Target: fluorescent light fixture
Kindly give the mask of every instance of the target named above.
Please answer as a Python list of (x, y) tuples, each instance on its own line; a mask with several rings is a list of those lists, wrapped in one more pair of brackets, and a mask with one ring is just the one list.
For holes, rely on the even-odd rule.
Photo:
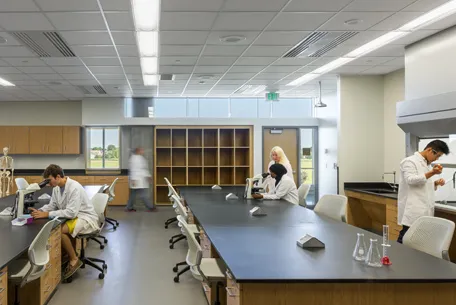
[(243, 85), (242, 87), (238, 89), (235, 93), (243, 94), (246, 90), (250, 89), (254, 86), (250, 85)]
[(341, 66), (349, 62), (354, 60), (354, 58), (342, 57), (339, 58), (328, 63), (313, 71), (312, 72), (312, 73), (317, 74), (324, 74)]
[(0, 78), (0, 85), (3, 86), (7, 86), (7, 87), (11, 86), (15, 86), (14, 84), (2, 78)]
[(343, 57), (350, 57), (355, 58), (363, 56), (394, 41), (409, 34), (409, 33), (401, 31), (391, 31), (367, 43), (347, 54)]
[(156, 57), (142, 57), (141, 60), (141, 66), (143, 74), (157, 74), (158, 70), (158, 61)]
[(302, 76), (287, 84), (286, 86), (297, 86), (301, 85), (321, 76), (320, 74), (310, 73), (309, 73)]
[(141, 57), (156, 57), (158, 54), (158, 32), (137, 32), (137, 37), (139, 48), (139, 52)]
[(414, 31), (420, 28), (431, 24), (455, 13), (456, 11), (456, 1), (455, 0), (449, 1), (433, 10), (409, 22), (398, 29), (398, 31)]
[(132, 5), (136, 31), (157, 31), (159, 27), (160, 5), (160, 0), (132, 0)]
[(247, 85), (248, 86), (247, 89), (243, 90), (243, 92), (241, 92), (241, 94), (246, 95), (250, 95), (250, 96), (259, 94), (260, 93), (264, 91), (265, 91), (266, 87), (265, 85), (261, 85), (257, 86)]
[(158, 84), (158, 75), (143, 75), (143, 79), (145, 87), (146, 86), (157, 86)]

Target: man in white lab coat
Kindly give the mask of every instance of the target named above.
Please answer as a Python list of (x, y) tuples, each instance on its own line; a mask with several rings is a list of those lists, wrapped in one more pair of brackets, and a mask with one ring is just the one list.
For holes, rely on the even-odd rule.
[(438, 160), (443, 155), (449, 154), (449, 147), (445, 142), (438, 140), (434, 140), (428, 144), (422, 152), (417, 152), (413, 155), (403, 160), (400, 165), (401, 176), (398, 195), (398, 224), (403, 226), (397, 241), (401, 243), (404, 236), (411, 225), (419, 218), (423, 216), (433, 216), (435, 203), (434, 194), (438, 187), (445, 184), (444, 179), (438, 179), (432, 178), (436, 175), (440, 175), (443, 169), (441, 165), (436, 165), (431, 168), (430, 164)]
[(63, 220), (68, 219), (61, 227), (61, 242), (64, 249), (69, 257), (69, 262), (64, 274), (64, 279), (66, 279), (75, 273), (82, 265), (82, 263), (77, 256), (73, 244), (74, 238), (79, 234), (89, 234), (99, 229), (100, 221), (92, 203), (83, 187), (76, 181), (65, 176), (62, 168), (57, 165), (51, 164), (44, 170), (43, 177), (49, 180), (49, 185), (53, 186), (52, 196), (49, 203), (38, 210), (31, 208), (31, 214), (34, 219), (45, 218), (53, 218), (57, 217)]
[(128, 203), (125, 211), (131, 212), (135, 212), (134, 205), (136, 198), (137, 194), (138, 194), (148, 209), (148, 211), (156, 211), (155, 205), (151, 202), (150, 195), (149, 186), (151, 182), (151, 176), (146, 158), (144, 156), (144, 149), (140, 147), (135, 149), (135, 153), (130, 157), (129, 164), (129, 172), (130, 194)]

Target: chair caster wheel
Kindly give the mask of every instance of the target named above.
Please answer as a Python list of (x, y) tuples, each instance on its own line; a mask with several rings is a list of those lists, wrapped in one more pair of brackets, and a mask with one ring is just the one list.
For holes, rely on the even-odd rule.
[(172, 243), (173, 241), (173, 239), (169, 239), (169, 243)]
[(71, 283), (73, 281), (73, 277), (71, 275), (70, 277), (64, 280), (63, 279), (63, 283)]
[(104, 249), (106, 247), (104, 245), (100, 245), (100, 249)]
[(170, 249), (174, 249), (174, 245), (172, 243), (169, 247)]
[(98, 277), (100, 279), (104, 279), (105, 275), (104, 273), (100, 273)]
[(179, 282), (179, 278), (178, 277), (174, 277), (174, 279), (173, 279), (175, 283), (178, 283)]
[(116, 228), (114, 225), (113, 230), (116, 231), (117, 227)]
[(84, 269), (85, 268), (85, 264), (84, 264), (79, 268)]
[(107, 244), (108, 242), (107, 238), (105, 241), (104, 239), (104, 243)]
[(165, 229), (168, 229), (168, 225), (165, 225)]
[(173, 272), (178, 272), (178, 267), (176, 266), (174, 267), (173, 268)]
[(103, 264), (102, 268), (106, 271), (108, 267), (107, 264)]

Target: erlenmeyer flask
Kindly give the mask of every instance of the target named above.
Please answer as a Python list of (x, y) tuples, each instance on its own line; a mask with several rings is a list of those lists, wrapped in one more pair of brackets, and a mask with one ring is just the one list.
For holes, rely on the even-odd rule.
[(382, 267), (381, 256), (378, 247), (378, 243), (377, 239), (370, 239), (370, 245), (365, 262), (368, 266), (375, 267)]
[(364, 239), (364, 234), (362, 233), (357, 233), (357, 240), (353, 254), (353, 258), (357, 261), (364, 261), (366, 258), (366, 247)]

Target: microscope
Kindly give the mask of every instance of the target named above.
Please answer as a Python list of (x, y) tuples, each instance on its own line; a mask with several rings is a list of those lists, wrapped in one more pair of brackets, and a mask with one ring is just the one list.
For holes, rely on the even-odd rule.
[(249, 199), (253, 199), (252, 194), (257, 193), (263, 193), (264, 191), (263, 187), (260, 186), (265, 178), (269, 176), (269, 173), (265, 173), (263, 174), (259, 174), (255, 176), (252, 178), (247, 178), (246, 180), (246, 184), (245, 189), (244, 198)]
[(38, 200), (34, 200), (33, 195), (35, 192), (40, 190), (48, 184), (50, 180), (46, 179), (39, 183), (34, 183), (29, 185), (23, 178), (17, 178), (16, 182), (18, 189), (16, 193), (16, 198), (15, 203), (12, 210), (12, 214), (14, 218), (16, 218), (29, 213), (28, 209), (31, 207), (34, 207), (35, 204), (40, 202)]

